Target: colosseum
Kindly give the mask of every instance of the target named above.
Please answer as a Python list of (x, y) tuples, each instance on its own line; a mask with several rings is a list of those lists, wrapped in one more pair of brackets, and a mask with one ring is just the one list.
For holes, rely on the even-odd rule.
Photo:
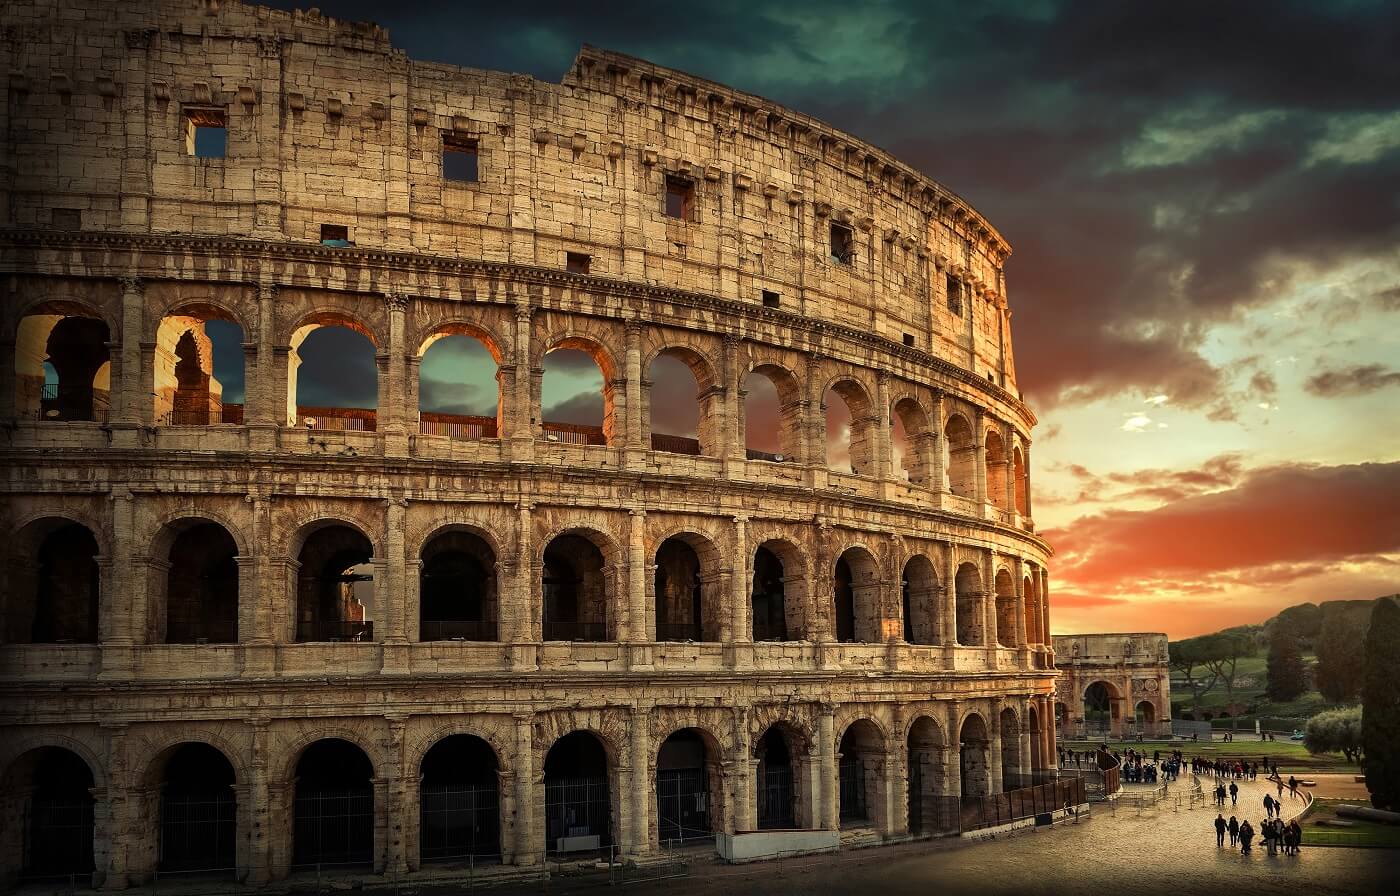
[[(15, 0), (3, 12), (7, 104), (0, 105), (4, 374), (0, 386), (4, 493), (0, 577), (0, 868), (6, 881), (58, 875), (117, 889), (188, 871), (227, 873), (255, 886), (307, 869), (408, 876), (459, 863), (545, 867), (554, 855), (593, 851), (643, 860), (679, 843), (713, 844), (726, 858), (956, 833), (958, 804), (1054, 779), (1054, 662), (1048, 621), (1048, 545), (1034, 533), (1029, 476), (1033, 416), (1017, 390), (1001, 234), (956, 194), (872, 145), (768, 99), (586, 45), (559, 81), (409, 60), (380, 27), (217, 0)], [(463, 344), (490, 366), (486, 413), (459, 412), (426, 402), (433, 352)], [(594, 424), (550, 418), (551, 362), (569, 352), (596, 368), (602, 414)], [(330, 403), (310, 385), (347, 378), (352, 355), (371, 373), (367, 400)], [(660, 364), (694, 378), (683, 402), (653, 400)], [(693, 431), (658, 424), (692, 412)], [(336, 330), (335, 352), (310, 347)]]

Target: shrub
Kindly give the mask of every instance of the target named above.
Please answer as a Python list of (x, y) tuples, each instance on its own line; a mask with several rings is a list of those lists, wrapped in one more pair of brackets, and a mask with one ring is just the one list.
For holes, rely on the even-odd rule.
[(1319, 713), (1308, 720), (1304, 730), (1304, 746), (1311, 753), (1342, 752), (1350, 762), (1360, 762), (1362, 753), (1362, 706), (1353, 706)]

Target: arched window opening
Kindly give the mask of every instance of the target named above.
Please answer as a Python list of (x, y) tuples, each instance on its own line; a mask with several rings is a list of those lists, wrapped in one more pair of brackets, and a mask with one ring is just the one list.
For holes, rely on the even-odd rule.
[(157, 328), (154, 369), (154, 419), (157, 425), (202, 426), (214, 424), (238, 424), (243, 422), (244, 374), (243, 329), (221, 310), (210, 306), (198, 305), (186, 307), (164, 317)]
[(1107, 733), (1111, 729), (1113, 720), (1117, 713), (1117, 692), (1107, 682), (1095, 681), (1086, 688), (1083, 700), (1083, 718), (1090, 735)]
[(856, 467), (853, 448), (854, 435), (851, 409), (843, 397), (833, 389), (828, 389), (823, 398), (823, 408), (825, 416), (825, 446), (826, 466), (833, 471), (843, 473), (853, 473), (860, 472)]
[(986, 724), (980, 715), (974, 713), (964, 721), (959, 735), (960, 757), (960, 792), (963, 797), (981, 797), (991, 794), (990, 763), (990, 740)]
[(799, 793), (797, 776), (794, 772), (793, 742), (779, 724), (767, 729), (756, 745), (755, 752), (758, 763), (756, 779), (757, 793), (757, 822), (760, 830), (789, 829), (797, 827)]
[(421, 348), (418, 387), (419, 433), (461, 441), (498, 438), (500, 433), (500, 412), (502, 405), (502, 389), (497, 350), (480, 335), (449, 331), (433, 336)]
[(1027, 643), (1031, 645), (1043, 644), (1040, 631), (1040, 621), (1033, 580), (1029, 575), (1023, 578), (1023, 598), (1021, 611), (1025, 620)]
[(1140, 701), (1135, 708), (1135, 722), (1139, 730), (1145, 733), (1152, 733), (1149, 729), (1156, 724), (1156, 707), (1149, 701)]
[(980, 574), (974, 564), (965, 563), (958, 567), (955, 584), (955, 602), (956, 632), (957, 644), (964, 646), (982, 646), (986, 644), (982, 608), (983, 594)]
[(864, 549), (850, 548), (837, 559), (833, 576), (834, 583), (833, 606), (836, 640), (845, 643), (874, 643), (882, 640), (882, 626), (878, 574), (874, 559)]
[(557, 740), (546, 755), (544, 767), (545, 803), (546, 808), (545, 827), (546, 853), (563, 854), (601, 849), (613, 843), (613, 832), (609, 764), (606, 751), (600, 740), (590, 732), (575, 731)]
[(708, 440), (702, 438), (701, 426), (707, 423), (711, 415), (708, 408), (702, 414), (702, 406), (713, 401), (714, 395), (701, 396), (699, 381), (692, 367), (679, 355), (664, 353), (653, 359), (648, 372), (648, 395), (651, 448), (657, 451), (689, 455), (698, 455), (712, 452), (702, 451), (702, 445)]
[(1018, 445), (1013, 449), (1012, 456), (1013, 472), (1015, 495), (1015, 509), (1021, 516), (1029, 516), (1029, 508), (1027, 470), (1024, 453)]
[(166, 578), (166, 619), (165, 642), (173, 644), (208, 643), (235, 643), (238, 638), (239, 571), (236, 559), (238, 549), (232, 535), (220, 525), (210, 522), (193, 522), (173, 539), (168, 555), (169, 567)]
[(999, 433), (993, 430), (987, 433), (985, 444), (986, 454), (985, 464), (986, 474), (986, 494), (988, 502), (1003, 510), (1009, 509), (1006, 474), (1008, 459), (1004, 441)]
[(909, 831), (916, 836), (939, 834), (958, 830), (960, 822), (959, 813), (955, 806), (956, 801), (947, 799), (940, 786), (945, 774), (945, 740), (937, 723), (929, 717), (924, 716), (917, 719), (910, 728), (907, 740), (908, 804)]
[(663, 542), (657, 552), (654, 578), (656, 641), (719, 641), (717, 609), (709, 605), (705, 598), (700, 558), (695, 549), (682, 538), (672, 537)]
[(55, 303), (22, 317), (17, 328), (15, 350), (16, 380), (16, 411), (21, 416), (47, 421), (86, 421), (107, 422), (110, 404), (110, 333), (107, 323), (76, 307)]
[(420, 809), (420, 859), (425, 862), (453, 861), (470, 864), (500, 861), (499, 767), (495, 752), (487, 742), (473, 735), (459, 734), (443, 738), (428, 751), (421, 762)]
[(891, 468), (896, 478), (908, 481), (912, 484), (926, 487), (930, 486), (929, 475), (928, 445), (931, 434), (927, 415), (919, 404), (911, 398), (904, 398), (896, 403), (891, 418)]
[(746, 459), (774, 462), (797, 462), (802, 420), (799, 390), (796, 380), (789, 372), (773, 365), (759, 365), (745, 377), (741, 390)]
[(288, 407), (294, 410), (287, 425), (315, 430), (372, 432), (377, 430), (378, 374), (375, 343), (366, 330), (351, 322), (337, 318), (300, 327), (292, 336), (288, 374)]
[(567, 533), (557, 537), (545, 548), (543, 568), (543, 632), (545, 641), (605, 641), (611, 638), (609, 606), (611, 589), (604, 567), (604, 557), (597, 545), (582, 535)]
[(360, 747), (341, 739), (331, 738), (317, 741), (303, 751), (296, 767), (293, 832), (293, 868), (305, 868), (320, 865), (372, 865), (374, 855), (374, 819), (373, 766)]
[(19, 547), (12, 555), (9, 572), (10, 590), (6, 607), (8, 640), (12, 643), (52, 644), (97, 643), (98, 636), (99, 583), (98, 544), (91, 531), (82, 525), (58, 518), (33, 521), (21, 531), (17, 540)]
[(906, 562), (901, 579), (904, 628), (904, 639), (907, 643), (929, 645), (938, 643), (937, 622), (938, 581), (933, 565), (929, 559), (922, 555), (915, 555)]
[(1030, 786), (1032, 782), (1025, 779), (1021, 766), (1021, 745), (1022, 733), (1019, 720), (1014, 710), (1008, 708), (1001, 711), (999, 718), (999, 727), (1001, 743), (1002, 792), (1011, 791), (1023, 786)]
[(549, 351), (544, 358), (540, 405), (544, 438), (549, 441), (580, 445), (600, 445), (617, 444), (617, 424), (614, 412), (613, 384), (602, 369), (596, 349), (566, 343)]
[(493, 641), (497, 640), (498, 598), (495, 555), (488, 543), (478, 535), (467, 531), (453, 530), (438, 535), (429, 541), (422, 550), (419, 588), (420, 608), (419, 640), (424, 641), (458, 640), (471, 641)]
[(1017, 623), (1019, 604), (1014, 588), (1014, 581), (1007, 569), (1002, 569), (997, 572), (995, 581), (996, 597), (996, 643), (1005, 647), (1017, 647)]
[(869, 720), (860, 720), (850, 725), (842, 737), (839, 748), (838, 779), (839, 817), (842, 827), (863, 825), (881, 816), (882, 801), (880, 792), (884, 749), (882, 734)]
[(1041, 715), (1034, 704), (1029, 709), (1030, 742), (1031, 764), (1030, 772), (1036, 779), (1034, 783), (1043, 783), (1043, 772), (1046, 767), (1045, 758), (1045, 743)]
[(205, 743), (185, 743), (175, 749), (165, 764), (160, 793), (160, 832), (158, 868), (162, 871), (232, 871), (236, 865), (237, 815), (234, 770), (227, 758), (217, 749)]
[(372, 641), (374, 620), (377, 609), (374, 569), (371, 561), (373, 547), (369, 539), (360, 532), (346, 525), (329, 525), (317, 530), (307, 537), (299, 553), (297, 641)]
[(787, 622), (784, 563), (774, 552), (765, 546), (761, 546), (755, 551), (751, 597), (753, 641), (789, 641)]
[(976, 446), (971, 427), (963, 416), (955, 414), (950, 417), (945, 428), (944, 450), (948, 490), (955, 496), (970, 499), (975, 498), (977, 493), (976, 478)]
[(13, 762), (3, 781), (0, 791), (16, 801), (0, 829), (0, 843), (5, 851), (0, 856), (0, 866), (18, 870), (22, 879), (63, 881), (73, 874), (84, 889), (92, 884), (89, 876), (94, 870), (94, 779), (92, 771), (82, 758), (67, 749), (46, 746), (25, 753)]
[(683, 845), (688, 841), (712, 839), (721, 820), (714, 794), (721, 793), (720, 769), (717, 750), (712, 750), (706, 736), (696, 729), (686, 728), (671, 734), (660, 746), (656, 766), (657, 829), (659, 845), (667, 847)]

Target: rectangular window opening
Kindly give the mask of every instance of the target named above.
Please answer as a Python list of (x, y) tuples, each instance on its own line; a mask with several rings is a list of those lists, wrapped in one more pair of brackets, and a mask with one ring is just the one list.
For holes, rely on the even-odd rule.
[(566, 271), (570, 273), (581, 274), (589, 274), (591, 265), (591, 255), (582, 253), (570, 252), (566, 252)]
[(226, 113), (221, 109), (208, 109), (193, 108), (185, 110), (185, 140), (187, 155), (199, 158), (225, 158), (227, 154), (227, 122)]
[(762, 290), (762, 303), (765, 307), (776, 308), (780, 307), (780, 295), (778, 292), (769, 290)]
[(339, 248), (348, 247), (355, 245), (349, 239), (348, 227), (344, 225), (320, 224), (320, 241), (322, 245)]
[(915, 347), (915, 338), (913, 334), (907, 333), (903, 333), (903, 345), (910, 347)]
[(854, 238), (851, 228), (841, 224), (833, 222), (830, 226), (830, 252), (832, 261), (840, 264), (849, 265), (853, 264), (855, 251)]
[(443, 134), (443, 176), (445, 180), (458, 182), (471, 183), (479, 181), (479, 156), (477, 140), (450, 134)]
[(961, 316), (962, 309), (961, 283), (954, 275), (946, 275), (947, 307), (953, 314)]
[(666, 176), (665, 216), (688, 221), (693, 220), (695, 187), (693, 182), (684, 178), (673, 176)]

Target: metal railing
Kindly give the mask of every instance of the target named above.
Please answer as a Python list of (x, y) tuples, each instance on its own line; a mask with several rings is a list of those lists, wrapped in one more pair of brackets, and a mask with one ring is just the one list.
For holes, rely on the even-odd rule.
[(449, 414), (429, 412), (420, 412), (419, 429), (420, 434), (444, 436), (457, 441), (473, 441), (483, 439), (493, 439), (498, 437), (498, 423), (495, 417)]
[(491, 642), (497, 640), (498, 627), (496, 621), (480, 620), (425, 620), (420, 623), (420, 641), (446, 641), (450, 640)]
[(960, 822), (962, 831), (971, 831), (1005, 824), (1079, 806), (1088, 802), (1085, 781), (1079, 777), (1067, 777), (1045, 783), (984, 796), (956, 798), (960, 800)]
[(223, 424), (239, 425), (243, 423), (244, 406), (240, 404), (225, 404), (215, 401), (208, 407), (172, 409), (160, 417), (156, 424), (162, 426), (203, 426)]
[(546, 421), (540, 425), (545, 439), (568, 444), (601, 446), (606, 445), (606, 439), (602, 428), (597, 426), (550, 422)]
[(567, 641), (604, 642), (608, 640), (606, 623), (598, 622), (547, 621), (543, 622), (543, 633), (545, 641)]
[(652, 450), (686, 455), (697, 456), (701, 454), (699, 439), (654, 433), (651, 436), (651, 444)]
[(374, 432), (377, 428), (377, 411), (372, 409), (319, 407), (298, 407), (295, 425), (304, 427), (310, 422), (310, 429), (320, 431), (349, 432)]
[(373, 621), (354, 622), (332, 621), (307, 621), (297, 623), (297, 642), (373, 642)]

